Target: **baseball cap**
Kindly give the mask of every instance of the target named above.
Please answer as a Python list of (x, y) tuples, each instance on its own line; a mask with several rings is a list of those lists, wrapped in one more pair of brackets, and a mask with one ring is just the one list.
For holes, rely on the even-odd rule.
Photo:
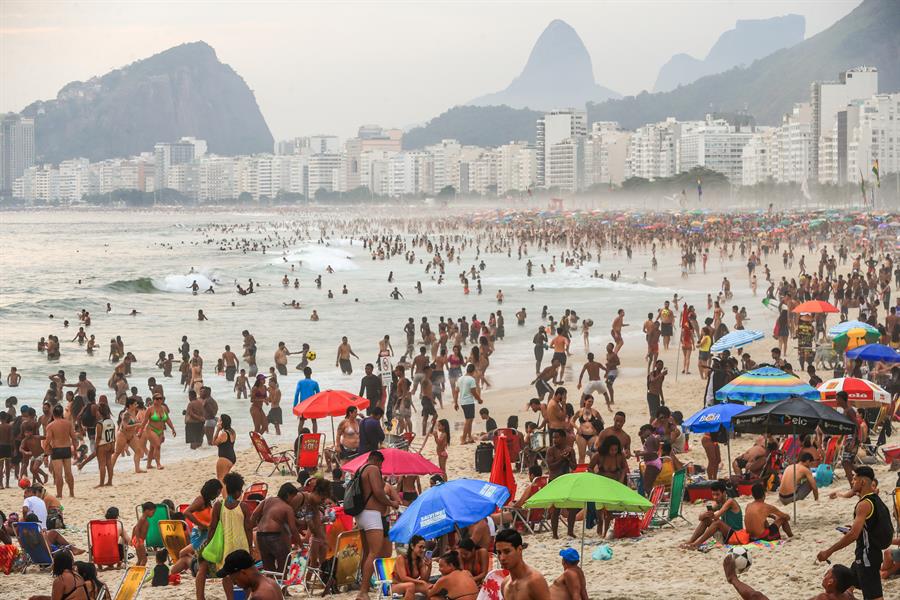
[(573, 548), (565, 548), (560, 550), (559, 554), (563, 559), (566, 563), (575, 564), (579, 562), (580, 558), (578, 551)]
[(255, 567), (255, 563), (249, 553), (245, 550), (240, 549), (232, 552), (226, 557), (223, 566), (216, 574), (218, 578), (223, 578), (245, 569)]

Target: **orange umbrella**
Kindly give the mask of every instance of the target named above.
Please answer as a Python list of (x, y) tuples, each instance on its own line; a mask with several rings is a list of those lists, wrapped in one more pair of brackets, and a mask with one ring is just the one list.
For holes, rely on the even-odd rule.
[(838, 308), (826, 301), (812, 300), (803, 303), (794, 308), (792, 312), (797, 313), (837, 313), (841, 311)]
[(514, 500), (517, 487), (509, 453), (506, 437), (505, 435), (498, 435), (495, 439), (495, 453), (489, 481), (496, 484), (504, 486), (509, 490), (510, 494), (507, 503)]
[(325, 390), (313, 395), (293, 407), (293, 413), (299, 417), (316, 419), (331, 416), (332, 438), (334, 440), (334, 416), (344, 416), (348, 408), (352, 406), (360, 410), (369, 407), (369, 400), (346, 391), (338, 390)]

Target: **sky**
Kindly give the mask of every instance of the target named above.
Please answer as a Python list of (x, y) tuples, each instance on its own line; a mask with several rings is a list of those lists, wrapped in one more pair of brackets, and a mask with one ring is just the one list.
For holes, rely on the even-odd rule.
[(233, 67), (249, 84), (276, 139), (321, 133), (351, 137), (361, 123), (376, 123), (388, 127), (406, 127), (424, 122), (449, 108), (483, 94), (501, 90), (521, 71), (538, 36), (553, 19), (563, 19), (576, 29), (592, 57), (596, 82), (626, 95), (652, 89), (658, 70), (674, 54), (683, 52), (702, 59), (722, 32), (733, 27), (737, 19), (758, 19), (793, 13), (805, 16), (807, 38), (823, 30), (855, 8), (861, 0), (755, 0), (562, 2), (434, 1), (402, 2), (304, 2), (164, 0), (78, 1), (0, 0), (0, 112), (19, 111), (34, 100), (54, 98), (61, 87), (74, 80), (85, 80), (184, 42), (203, 40), (216, 49), (219, 60)]

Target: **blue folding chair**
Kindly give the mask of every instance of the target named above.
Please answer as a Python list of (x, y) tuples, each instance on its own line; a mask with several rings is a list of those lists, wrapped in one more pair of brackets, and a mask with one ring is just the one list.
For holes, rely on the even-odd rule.
[(41, 530), (40, 524), (35, 522), (18, 522), (16, 525), (16, 533), (19, 544), (26, 559), (22, 571), (24, 574), (29, 566), (35, 565), (41, 568), (46, 568), (52, 565), (53, 561), (53, 554), (69, 547), (66, 546), (51, 550)]

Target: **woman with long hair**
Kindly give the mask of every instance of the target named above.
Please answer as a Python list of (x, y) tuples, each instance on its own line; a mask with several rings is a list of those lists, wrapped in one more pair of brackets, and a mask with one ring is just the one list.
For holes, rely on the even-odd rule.
[(774, 336), (778, 341), (778, 346), (781, 350), (782, 356), (786, 356), (788, 347), (788, 341), (790, 333), (789, 316), (787, 309), (782, 309), (774, 327)]
[(136, 398), (130, 398), (126, 400), (125, 409), (119, 414), (119, 423), (116, 434), (115, 449), (112, 458), (113, 469), (118, 458), (130, 448), (134, 463), (135, 473), (145, 472), (140, 467), (140, 462), (143, 456), (144, 445), (139, 432), (141, 428), (142, 418), (141, 412), (143, 408), (142, 401)]
[(74, 569), (74, 562), (72, 554), (67, 548), (53, 554), (52, 574), (54, 578), (51, 590), (51, 595), (32, 595), (29, 600), (55, 600), (59, 599), (72, 600), (92, 600), (84, 580)]
[(427, 594), (430, 588), (429, 581), (432, 565), (431, 560), (425, 557), (426, 545), (424, 538), (415, 534), (410, 540), (405, 554), (399, 555), (396, 559), (392, 577), (391, 594), (403, 594), (404, 600), (414, 600), (416, 593)]
[(211, 522), (212, 506), (215, 501), (220, 498), (223, 488), (222, 482), (218, 479), (209, 479), (202, 486), (199, 494), (183, 512), (186, 521), (190, 521), (193, 526), (190, 530), (190, 543), (179, 554), (179, 559), (173, 564), (170, 574), (177, 574), (189, 568), (196, 554), (207, 540), (209, 527)]
[(450, 429), (448, 419), (440, 419), (437, 424), (433, 433), (436, 445), (436, 451), (440, 468), (444, 476), (447, 477), (446, 466), (448, 455), (447, 449), (450, 442)]
[(448, 370), (448, 377), (451, 385), (451, 389), (455, 390), (456, 386), (456, 382), (462, 375), (462, 370), (466, 362), (461, 350), (461, 345), (457, 344), (452, 347), (452, 352), (447, 360)]
[(222, 414), (219, 418), (214, 435), (214, 444), (218, 450), (218, 456), (216, 464), (216, 477), (221, 481), (227, 473), (229, 473), (236, 463), (236, 456), (234, 450), (234, 443), (236, 438), (236, 434), (232, 427), (231, 417), (226, 414)]
[(445, 553), (440, 557), (438, 566), (441, 577), (436, 581), (428, 592), (428, 598), (451, 598), (455, 600), (473, 600), (478, 596), (479, 587), (470, 573), (462, 568), (459, 553), (454, 550)]
[(113, 472), (113, 453), (115, 448), (116, 432), (116, 427), (114, 422), (111, 417), (110, 410), (108, 404), (99, 404), (98, 411), (100, 417), (95, 427), (95, 440), (96, 456), (99, 469), (100, 483), (98, 487), (108, 486), (112, 486)]
[(266, 401), (268, 396), (268, 390), (266, 384), (266, 377), (262, 374), (258, 374), (250, 391), (250, 398), (251, 406), (249, 410), (255, 432), (262, 435), (267, 428), (267, 421), (266, 416), (263, 410), (263, 405)]
[[(591, 460), (589, 470), (597, 474), (627, 485), (627, 475), (628, 471), (620, 439), (614, 435), (610, 435), (600, 442), (598, 450)], [(612, 518), (608, 510), (600, 510), (598, 516), (598, 534), (602, 537), (606, 535)]]
[(165, 440), (165, 433), (166, 425), (172, 429), (172, 437), (176, 437), (176, 430), (169, 416), (168, 410), (164, 403), (164, 398), (160, 392), (154, 392), (152, 404), (144, 413), (141, 436), (142, 440), (150, 446), (147, 455), (146, 468), (150, 468), (151, 463), (155, 460), (159, 471), (164, 468), (161, 464), (161, 446)]

